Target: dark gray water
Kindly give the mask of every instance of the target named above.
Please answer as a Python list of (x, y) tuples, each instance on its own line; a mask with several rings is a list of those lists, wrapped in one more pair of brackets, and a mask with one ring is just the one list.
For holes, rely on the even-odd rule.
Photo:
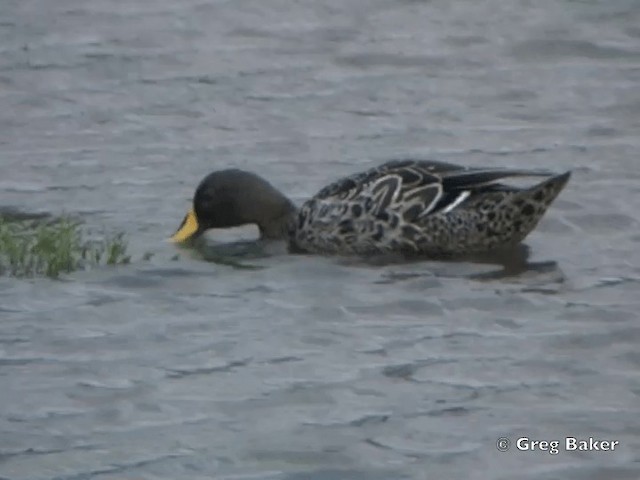
[[(640, 479), (640, 213), (638, 209), (640, 132), (640, 5), (639, 1), (499, 0), (208, 1), (0, 0), (0, 204), (27, 211), (81, 215), (90, 227), (127, 231), (134, 259), (133, 265), (74, 274), (62, 281), (0, 279), (0, 478), (13, 480), (262, 479), (631, 479)], [(209, 263), (177, 250), (165, 241), (181, 220), (197, 181), (212, 169), (235, 166), (258, 172), (299, 202), (331, 180), (387, 159), (410, 156), (476, 165), (573, 169), (572, 181), (527, 242), (531, 249), (530, 266), (489, 280), (495, 265), (427, 262), (375, 265), (335, 259), (277, 254), (250, 260), (259, 271)], [(575, 437), (620, 441), (614, 452), (526, 452), (515, 449), (516, 438), (547, 440)], [(498, 437), (511, 438), (510, 452), (496, 450)], [(137, 260), (148, 250), (156, 255), (148, 262)]]

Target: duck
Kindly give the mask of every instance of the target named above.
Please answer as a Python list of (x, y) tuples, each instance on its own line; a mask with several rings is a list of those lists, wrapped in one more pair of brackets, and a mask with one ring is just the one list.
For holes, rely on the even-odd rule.
[[(340, 179), (326, 186), (299, 207), (266, 180), (254, 173), (238, 169), (224, 169), (209, 174), (197, 185), (191, 207), (171, 239), (174, 243), (183, 244), (200, 237), (206, 230), (256, 224), (263, 240), (287, 240), (290, 252), (333, 255), (365, 255), (391, 253), (415, 254), (431, 256), (483, 253), (520, 244), (535, 227), (569, 180), (571, 171), (559, 174), (544, 170), (468, 167), (437, 161), (411, 160), (392, 160)], [(543, 178), (532, 186), (520, 187), (508, 184), (506, 180), (524, 178)]]

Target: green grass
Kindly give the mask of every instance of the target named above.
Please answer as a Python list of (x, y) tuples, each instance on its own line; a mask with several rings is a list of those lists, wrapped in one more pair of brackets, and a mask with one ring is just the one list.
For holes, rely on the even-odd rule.
[(0, 275), (23, 277), (45, 276), (56, 279), (61, 274), (103, 265), (129, 264), (130, 258), (127, 254), (127, 244), (123, 233), (94, 239), (89, 239), (79, 223), (68, 218), (48, 219), (25, 219), (0, 215)]

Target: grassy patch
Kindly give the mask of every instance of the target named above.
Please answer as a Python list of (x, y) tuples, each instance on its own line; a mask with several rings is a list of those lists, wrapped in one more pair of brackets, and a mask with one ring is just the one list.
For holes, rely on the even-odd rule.
[(8, 275), (18, 277), (47, 276), (56, 279), (60, 274), (102, 265), (111, 265), (127, 263), (131, 260), (126, 252), (127, 244), (122, 233), (97, 239), (88, 239), (79, 223), (68, 218), (50, 219), (26, 219), (0, 215), (0, 275)]

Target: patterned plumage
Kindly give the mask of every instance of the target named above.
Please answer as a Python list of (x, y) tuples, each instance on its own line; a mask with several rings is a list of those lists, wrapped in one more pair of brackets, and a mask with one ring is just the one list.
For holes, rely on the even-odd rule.
[[(555, 176), (547, 171), (508, 169), (470, 168), (441, 162), (414, 160), (400, 160), (385, 163), (377, 167), (341, 179), (322, 189), (298, 209), (264, 180), (250, 173), (237, 170), (214, 172), (201, 183), (194, 198), (195, 231), (183, 232), (189, 214), (174, 237), (181, 241), (206, 229), (253, 223), (259, 224), (261, 232), (279, 232), (271, 237), (286, 236), (292, 251), (328, 254), (371, 254), (393, 252), (433, 255), (475, 253), (518, 244), (533, 230), (551, 203), (565, 186), (570, 176), (570, 172)], [(515, 177), (547, 177), (544, 181), (526, 189), (504, 185), (503, 180)], [(221, 218), (221, 209), (226, 209), (224, 225), (211, 219)], [(207, 209), (197, 203), (204, 195), (208, 200)], [(278, 205), (278, 210), (266, 209), (267, 204)], [(224, 199), (219, 198), (221, 190), (226, 192)]]
[[(297, 216), (297, 222), (290, 232), (293, 243), (299, 250), (322, 253), (348, 253), (363, 254), (399, 251), (407, 253), (448, 254), (480, 252), (519, 243), (536, 225), (550, 204), (566, 184), (571, 173), (553, 176), (548, 172), (519, 170), (467, 168), (441, 162), (407, 160), (390, 162), (340, 180), (324, 188), (302, 206)], [(500, 184), (506, 177), (546, 176), (550, 179), (529, 188), (521, 189)]]

